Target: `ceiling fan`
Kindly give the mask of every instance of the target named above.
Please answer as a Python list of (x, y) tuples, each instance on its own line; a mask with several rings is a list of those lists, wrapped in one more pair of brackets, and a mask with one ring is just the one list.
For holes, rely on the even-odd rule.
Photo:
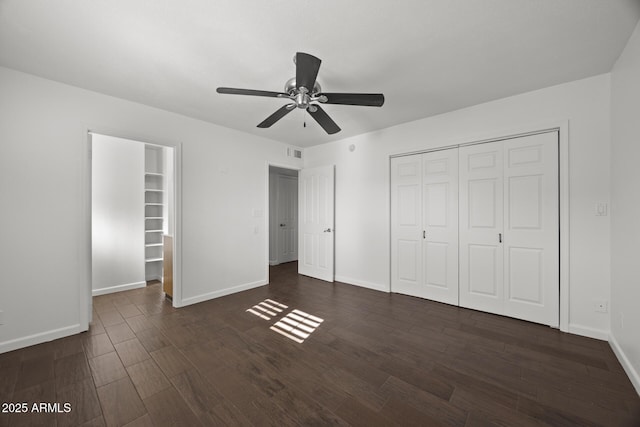
[(294, 62), (296, 66), (296, 76), (286, 82), (284, 92), (278, 92), (222, 87), (217, 87), (217, 92), (223, 94), (245, 95), (282, 98), (292, 101), (285, 105), (256, 126), (260, 128), (268, 128), (296, 108), (305, 109), (329, 135), (339, 132), (340, 128), (329, 116), (319, 104), (333, 104), (381, 107), (384, 103), (384, 94), (346, 93), (326, 93), (322, 92), (320, 85), (316, 80), (321, 63), (320, 59), (307, 53), (297, 52), (294, 58)]

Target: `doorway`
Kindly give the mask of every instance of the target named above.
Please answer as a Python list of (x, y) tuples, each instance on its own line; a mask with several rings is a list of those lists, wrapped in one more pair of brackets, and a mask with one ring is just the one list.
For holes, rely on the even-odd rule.
[[(177, 147), (160, 145), (89, 132), (89, 144), (91, 155), (89, 178), (90, 182), (90, 258), (91, 266), (89, 294), (89, 318), (91, 318), (93, 297), (147, 286), (151, 282), (163, 282), (163, 293), (171, 298), (177, 285), (173, 268), (176, 263), (177, 220), (176, 216), (178, 195), (177, 174)], [(171, 304), (179, 307), (180, 298)]]
[(298, 171), (269, 165), (269, 265), (273, 266), (298, 260)]

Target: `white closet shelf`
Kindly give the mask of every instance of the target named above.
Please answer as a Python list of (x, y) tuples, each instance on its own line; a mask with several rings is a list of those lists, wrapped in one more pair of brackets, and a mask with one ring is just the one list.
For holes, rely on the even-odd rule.
[(148, 262), (154, 262), (163, 261), (163, 258), (161, 257), (157, 258), (149, 258), (144, 261)]
[(159, 230), (145, 230), (145, 233), (156, 233), (160, 232), (160, 233), (164, 231), (161, 229)]
[(145, 217), (145, 220), (161, 220), (164, 218), (162, 217)]
[(145, 244), (145, 247), (154, 247), (163, 246), (163, 243), (149, 243)]
[(162, 173), (150, 172), (145, 172), (145, 175), (148, 176), (158, 176), (160, 177), (164, 175)]
[(145, 203), (145, 206), (163, 206), (163, 203)]
[(148, 192), (164, 192), (164, 190), (160, 189), (145, 188), (145, 191)]

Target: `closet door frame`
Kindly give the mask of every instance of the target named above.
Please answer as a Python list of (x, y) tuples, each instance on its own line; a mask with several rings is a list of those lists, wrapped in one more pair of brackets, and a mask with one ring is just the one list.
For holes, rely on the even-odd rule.
[[(390, 152), (388, 163), (389, 203), (388, 207), (389, 221), (389, 292), (393, 292), (391, 285), (391, 267), (393, 261), (391, 257), (391, 158), (412, 155), (441, 150), (516, 138), (535, 134), (558, 131), (559, 189), (559, 222), (560, 230), (559, 265), (560, 271), (559, 278), (560, 318), (559, 329), (564, 332), (572, 332), (588, 336), (589, 331), (579, 330), (572, 330), (569, 321), (570, 282), (569, 259), (570, 250), (569, 243), (569, 196), (570, 192), (569, 183), (569, 120), (563, 120), (509, 128), (509, 129), (482, 133), (476, 136), (453, 139), (440, 146), (434, 146), (421, 150)], [(593, 338), (604, 338), (596, 334)]]

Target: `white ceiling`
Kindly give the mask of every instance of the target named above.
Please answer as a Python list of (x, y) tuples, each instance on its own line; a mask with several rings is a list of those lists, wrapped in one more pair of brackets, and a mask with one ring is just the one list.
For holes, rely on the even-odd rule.
[[(91, 90), (123, 98), (302, 147), (306, 147), (395, 125), (499, 98), (610, 71), (640, 17), (640, 0), (262, 0), (0, 0), (0, 65)], [(326, 92), (383, 92), (387, 101), (382, 108), (328, 105), (324, 108), (343, 130), (329, 137), (307, 114), (307, 128), (303, 128), (304, 110), (296, 110), (269, 129), (259, 129), (255, 126), (286, 102), (280, 99), (216, 94), (215, 88), (222, 86), (281, 91), (286, 80), (296, 74), (292, 58), (296, 51), (308, 52), (323, 60), (318, 79)]]

